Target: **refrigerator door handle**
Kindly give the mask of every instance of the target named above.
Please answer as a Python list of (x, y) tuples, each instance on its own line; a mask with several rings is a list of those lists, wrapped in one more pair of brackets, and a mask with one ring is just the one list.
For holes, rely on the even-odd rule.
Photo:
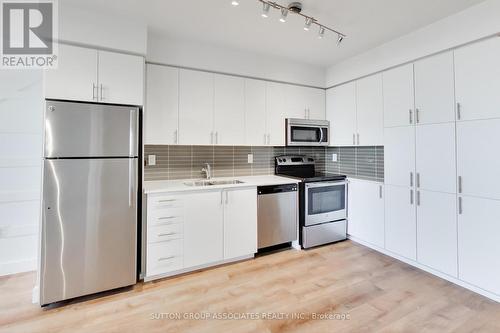
[(129, 143), (129, 157), (135, 157), (137, 154), (136, 140), (137, 134), (137, 111), (136, 109), (132, 109), (131, 111), (130, 109), (130, 122)]
[(133, 195), (134, 187), (134, 159), (130, 158), (129, 161), (129, 180), (128, 178), (129, 184), (128, 196), (129, 202), (129, 207), (132, 207), (133, 205), (133, 201), (134, 193)]

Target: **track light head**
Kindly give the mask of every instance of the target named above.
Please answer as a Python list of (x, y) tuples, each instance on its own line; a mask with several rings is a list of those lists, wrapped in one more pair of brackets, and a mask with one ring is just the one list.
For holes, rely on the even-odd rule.
[(269, 3), (263, 2), (263, 7), (261, 16), (264, 18), (267, 18), (269, 15), (270, 7)]
[(281, 18), (279, 19), (282, 23), (286, 22), (286, 20), (288, 13), (288, 9), (284, 8), (282, 8), (281, 11)]
[(325, 32), (325, 28), (322, 26), (319, 27), (318, 38), (321, 39), (324, 37)]
[(231, 0), (231, 5), (236, 6), (240, 5), (239, 4), (239, 1), (235, 0), (233, 0), (232, 2)]
[(337, 46), (339, 46), (343, 40), (344, 38), (345, 37), (339, 34), (338, 35), (337, 42)]
[(312, 18), (306, 17), (305, 22), (304, 29), (305, 31), (309, 31), (312, 23), (313, 22)]

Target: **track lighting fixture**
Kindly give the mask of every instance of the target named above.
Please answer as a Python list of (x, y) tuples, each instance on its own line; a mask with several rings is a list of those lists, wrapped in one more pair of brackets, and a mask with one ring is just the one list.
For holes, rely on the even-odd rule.
[(313, 19), (309, 17), (306, 17), (305, 22), (304, 29), (305, 31), (309, 31), (310, 28), (313, 21)]
[(324, 36), (325, 32), (325, 28), (322, 26), (320, 26), (319, 29), (318, 38), (322, 39)]
[(337, 42), (337, 46), (340, 45), (344, 38), (345, 37), (339, 34), (338, 35)]
[(239, 5), (239, 1), (235, 0), (234, 0), (230, 3), (234, 6), (238, 6)]
[(286, 20), (288, 13), (288, 9), (286, 8), (281, 8), (281, 16), (279, 20), (283, 23), (287, 21)]
[(262, 13), (261, 15), (263, 18), (267, 18), (269, 14), (270, 7), (269, 3), (264, 2), (262, 3), (263, 5)]

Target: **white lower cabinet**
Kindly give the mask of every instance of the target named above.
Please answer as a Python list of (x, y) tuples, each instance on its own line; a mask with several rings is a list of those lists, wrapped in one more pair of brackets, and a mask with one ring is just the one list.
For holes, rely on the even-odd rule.
[(147, 195), (146, 250), (146, 279), (150, 280), (159, 277), (175, 274), (179, 272), (219, 263), (233, 259), (250, 256), (257, 252), (257, 194), (256, 187), (177, 193), (151, 194)]
[(384, 226), (384, 189), (382, 184), (374, 182), (354, 179), (350, 179), (348, 189), (348, 234), (358, 239), (383, 248), (385, 243)]
[(416, 260), (416, 221), (415, 194), (412, 188), (402, 186), (386, 185), (385, 186), (385, 239), (386, 249), (398, 255), (405, 257), (409, 259)]
[(459, 269), (459, 278), (464, 281), (470, 284), (500, 296), (500, 266), (498, 256), (500, 252), (500, 243), (499, 239), (500, 231), (500, 201), (473, 197), (464, 196), (459, 199), (461, 202), (461, 208), (458, 217), (458, 247)]
[(457, 277), (457, 232), (456, 203), (457, 199), (455, 194), (426, 191), (417, 191), (417, 261), (422, 264), (453, 277)]

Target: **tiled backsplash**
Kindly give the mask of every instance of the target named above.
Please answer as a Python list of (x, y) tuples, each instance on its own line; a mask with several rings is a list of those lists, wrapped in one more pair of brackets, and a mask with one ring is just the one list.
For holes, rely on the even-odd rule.
[[(348, 176), (364, 179), (382, 181), (384, 180), (384, 146), (367, 146), (365, 147), (328, 147), (326, 150), (326, 168), (327, 172), (344, 174)], [(337, 153), (337, 162), (332, 162), (332, 155)]]
[[(286, 154), (302, 154), (315, 157), (318, 171), (325, 171), (325, 147), (302, 147), (298, 148), (284, 147), (240, 146), (191, 146), (169, 145), (146, 145), (144, 153), (145, 160), (151, 155), (156, 155), (156, 166), (146, 165), (144, 169), (144, 180), (166, 180), (196, 178), (203, 178), (204, 174), (200, 171), (206, 162), (211, 164), (214, 177), (229, 177), (251, 175), (267, 175), (274, 174), (274, 156)], [(248, 154), (253, 154), (253, 163), (248, 163)]]

